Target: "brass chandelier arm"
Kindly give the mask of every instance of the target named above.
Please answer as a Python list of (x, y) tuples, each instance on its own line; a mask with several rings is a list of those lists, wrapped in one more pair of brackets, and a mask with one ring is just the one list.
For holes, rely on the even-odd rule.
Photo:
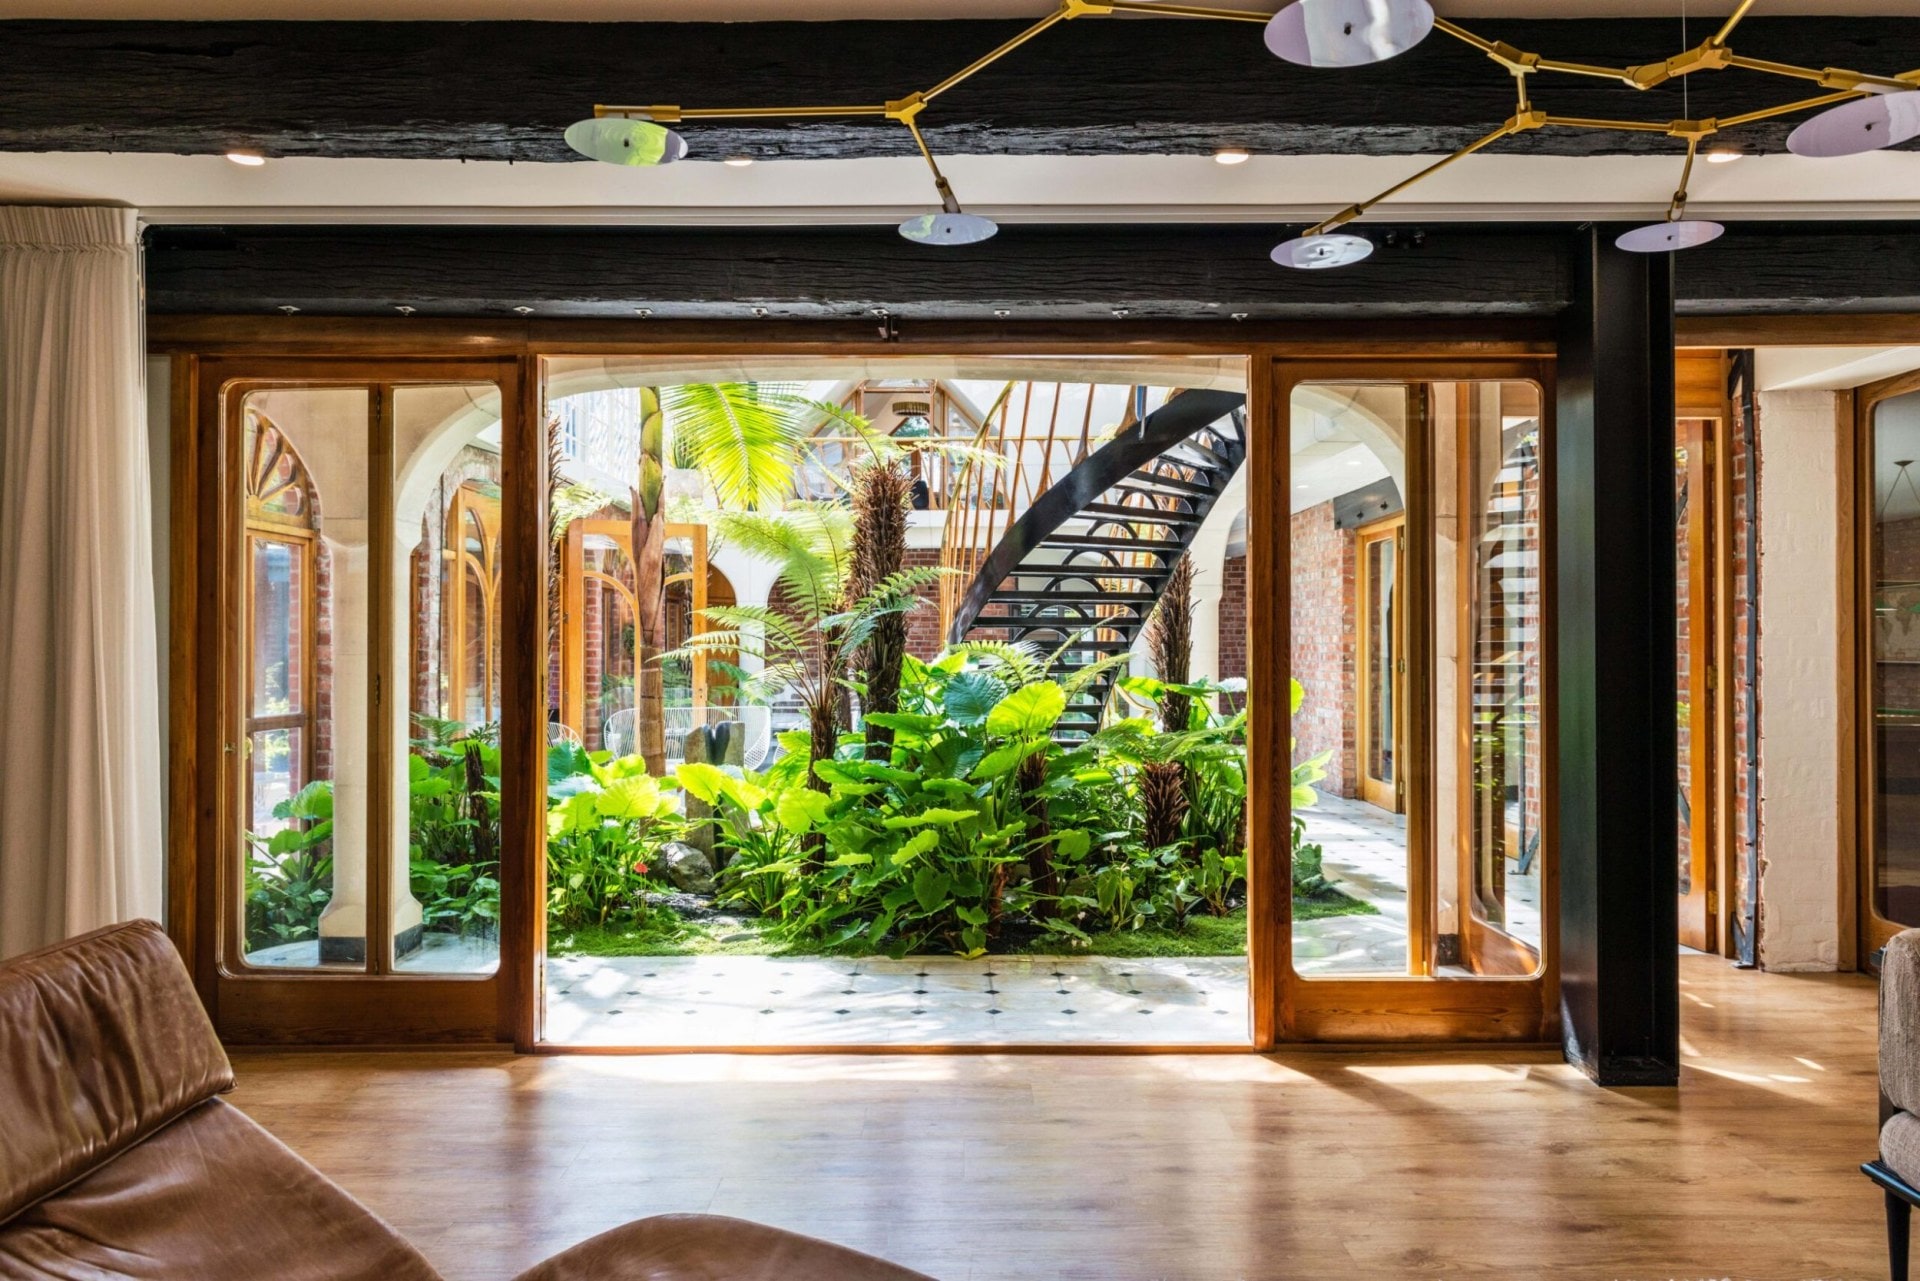
[(1490, 133), (1466, 145), (1372, 197), (1357, 203), (1308, 229), (1302, 237), (1321, 234), (1346, 224), (1362, 216), (1377, 205), (1454, 163), (1504, 138), (1540, 127), (1549, 121), (1543, 112), (1530, 111), (1517, 114)]
[(1720, 119), (1717, 123), (1721, 129), (1735, 127), (1804, 110), (1832, 105), (1861, 97), (1864, 91), (1858, 90), (1846, 90), (1791, 102), (1768, 108), (1756, 110)]
[(1741, 0), (1741, 2), (1714, 36), (1709, 39), (1709, 44), (1716, 47), (1724, 46), (1735, 28), (1753, 6), (1754, 0)]
[(1537, 53), (1521, 50), (1504, 42), (1488, 40), (1445, 18), (1436, 17), (1434, 28), (1477, 49), (1516, 75), (1537, 71), (1547, 71), (1612, 80), (1638, 87), (1630, 74), (1624, 69), (1545, 58)]
[(1903, 77), (1882, 77), (1841, 68), (1811, 68), (1732, 54), (1728, 60), (1732, 66), (1778, 76), (1811, 81), (1827, 88), (1842, 90), (1877, 88), (1893, 92), (1917, 87), (1911, 73)]
[(943, 209), (949, 213), (959, 213), (961, 209), (948, 181), (940, 169), (912, 114), (908, 114), (902, 118), (922, 156), (931, 170)]
[(1671, 132), (1671, 123), (1554, 116), (1548, 115), (1543, 122), (1547, 126), (1590, 130), (1657, 133), (1666, 134)]
[(1680, 220), (1687, 202), (1691, 175), (1701, 137), (1697, 135), (1688, 139), (1688, 146), (1680, 182), (1670, 202), (1666, 219), (1671, 222)]
[(684, 108), (677, 105), (661, 104), (642, 105), (596, 104), (593, 111), (596, 117), (639, 117), (663, 124), (700, 119), (771, 119), (861, 116), (883, 116), (889, 113), (886, 105), (870, 105), (728, 108)]
[(1233, 21), (1254, 22), (1264, 25), (1270, 21), (1273, 14), (1256, 10), (1242, 10), (1174, 4), (1162, 4), (1146, 0), (1081, 0), (1081, 11), (1089, 15), (1112, 12), (1127, 12), (1152, 15)]

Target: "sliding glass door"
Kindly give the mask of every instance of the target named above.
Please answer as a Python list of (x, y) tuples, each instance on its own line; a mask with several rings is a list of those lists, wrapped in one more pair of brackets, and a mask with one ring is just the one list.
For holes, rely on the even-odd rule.
[[(1254, 611), (1251, 682), (1292, 681), (1294, 716), (1254, 727), (1257, 756), (1284, 751), (1288, 778), (1284, 824), (1270, 803), (1265, 830), (1284, 836), (1293, 875), (1273, 1039), (1548, 1039), (1554, 1019), (1555, 886), (1550, 825), (1550, 367), (1536, 362), (1380, 362), (1277, 365), (1274, 396), (1288, 448), (1255, 454), (1255, 493), (1271, 497), (1253, 510), (1249, 547), (1279, 602)], [(1279, 762), (1254, 768), (1256, 779), (1270, 779)]]
[(197, 579), (209, 628), (197, 628), (205, 719), (218, 747), (201, 761), (204, 795), (220, 798), (196, 831), (202, 981), (222, 1034), (235, 1041), (499, 1039), (518, 1024), (503, 973), (503, 888), (524, 886), (528, 859), (507, 837), (503, 781), (539, 767), (504, 730), (535, 715), (524, 663), (517, 692), (501, 637), (514, 621), (505, 605), (516, 577), (539, 572), (537, 527), (515, 542), (510, 488), (539, 482), (519, 431), (519, 366), (514, 363), (266, 361), (204, 362), (198, 373), (199, 511)]

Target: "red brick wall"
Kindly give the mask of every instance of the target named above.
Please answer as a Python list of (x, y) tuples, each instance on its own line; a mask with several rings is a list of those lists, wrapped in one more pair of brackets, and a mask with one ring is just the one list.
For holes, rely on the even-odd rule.
[[(918, 589), (921, 603), (906, 616), (908, 631), (908, 653), (924, 661), (937, 656), (944, 647), (945, 639), (940, 626), (940, 601), (941, 583), (937, 580)], [(908, 548), (904, 568), (911, 569), (939, 565), (941, 556), (940, 549)]]
[(1745, 893), (1746, 868), (1751, 867), (1760, 837), (1751, 822), (1757, 798), (1752, 795), (1749, 760), (1758, 758), (1760, 726), (1749, 719), (1748, 704), (1751, 700), (1756, 717), (1763, 713), (1759, 700), (1760, 656), (1749, 642), (1749, 632), (1758, 604), (1748, 591), (1749, 552), (1759, 553), (1754, 501), (1764, 460), (1756, 433), (1755, 448), (1750, 457), (1737, 415), (1728, 422), (1721, 444), (1727, 461), (1732, 541), (1732, 579), (1733, 679), (1726, 683), (1734, 714), (1734, 740), (1732, 758), (1723, 764), (1734, 774), (1736, 892)]
[(1246, 592), (1247, 557), (1240, 555), (1226, 558), (1223, 564), (1221, 594), (1218, 609), (1218, 672), (1212, 674), (1223, 680), (1230, 678), (1244, 678), (1247, 674), (1248, 642), (1248, 618)]
[(1292, 673), (1306, 689), (1302, 708), (1294, 723), (1297, 760), (1332, 750), (1322, 790), (1344, 797), (1355, 796), (1355, 711), (1357, 696), (1355, 671), (1355, 536), (1335, 527), (1332, 504), (1324, 503), (1291, 516), (1292, 577)]

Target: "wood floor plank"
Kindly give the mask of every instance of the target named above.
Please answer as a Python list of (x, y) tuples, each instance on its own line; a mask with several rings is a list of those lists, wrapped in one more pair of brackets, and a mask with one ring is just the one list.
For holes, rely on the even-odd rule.
[(1103, 1281), (1278, 1281), (1320, 1277), (1599, 1278), (1739, 1277), (1781, 1281), (1884, 1276), (1879, 1196), (1855, 1168), (1875, 1152), (1875, 986), (1861, 976), (1763, 975), (1693, 955), (1682, 959), (1684, 1066), (1679, 1090), (1599, 1090), (1548, 1052), (1498, 1049), (1286, 1052), (1270, 1056), (516, 1057), (482, 1053), (236, 1053), (236, 1103), (405, 1232), (453, 1281), (504, 1279), (550, 1252), (634, 1217), (681, 1209), (743, 1215), (878, 1252), (948, 1281), (1075, 1278)]

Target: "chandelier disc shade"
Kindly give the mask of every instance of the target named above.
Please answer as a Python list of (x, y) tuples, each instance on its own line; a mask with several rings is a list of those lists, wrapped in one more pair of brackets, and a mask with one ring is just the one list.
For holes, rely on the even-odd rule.
[(1675, 220), (1649, 224), (1634, 228), (1620, 235), (1615, 242), (1619, 249), (1637, 253), (1654, 253), (1673, 252), (1706, 244), (1720, 237), (1726, 228), (1720, 223), (1704, 220)]
[(999, 227), (991, 218), (963, 212), (944, 212), (908, 218), (899, 225), (899, 233), (908, 240), (926, 244), (957, 245), (979, 243), (996, 235)]
[(1346, 266), (1362, 261), (1373, 253), (1375, 246), (1371, 240), (1355, 234), (1322, 233), (1302, 236), (1284, 242), (1274, 248), (1270, 255), (1273, 261), (1285, 267), (1306, 270), (1318, 270)]
[(1401, 54), (1422, 42), (1435, 26), (1435, 13), (1426, 0), (1296, 0), (1274, 15), (1265, 28), (1265, 45), (1274, 55), (1298, 65), (1320, 68), (1346, 68), (1376, 63)]
[(1830, 108), (1800, 124), (1788, 137), (1788, 148), (1794, 153), (1805, 157), (1828, 158), (1859, 154), (1899, 144), (1920, 136), (1920, 91), (1874, 94)]
[(677, 161), (687, 154), (687, 145), (680, 134), (650, 120), (615, 116), (584, 119), (568, 127), (564, 135), (566, 143), (575, 151), (591, 159), (620, 166), (657, 166)]

